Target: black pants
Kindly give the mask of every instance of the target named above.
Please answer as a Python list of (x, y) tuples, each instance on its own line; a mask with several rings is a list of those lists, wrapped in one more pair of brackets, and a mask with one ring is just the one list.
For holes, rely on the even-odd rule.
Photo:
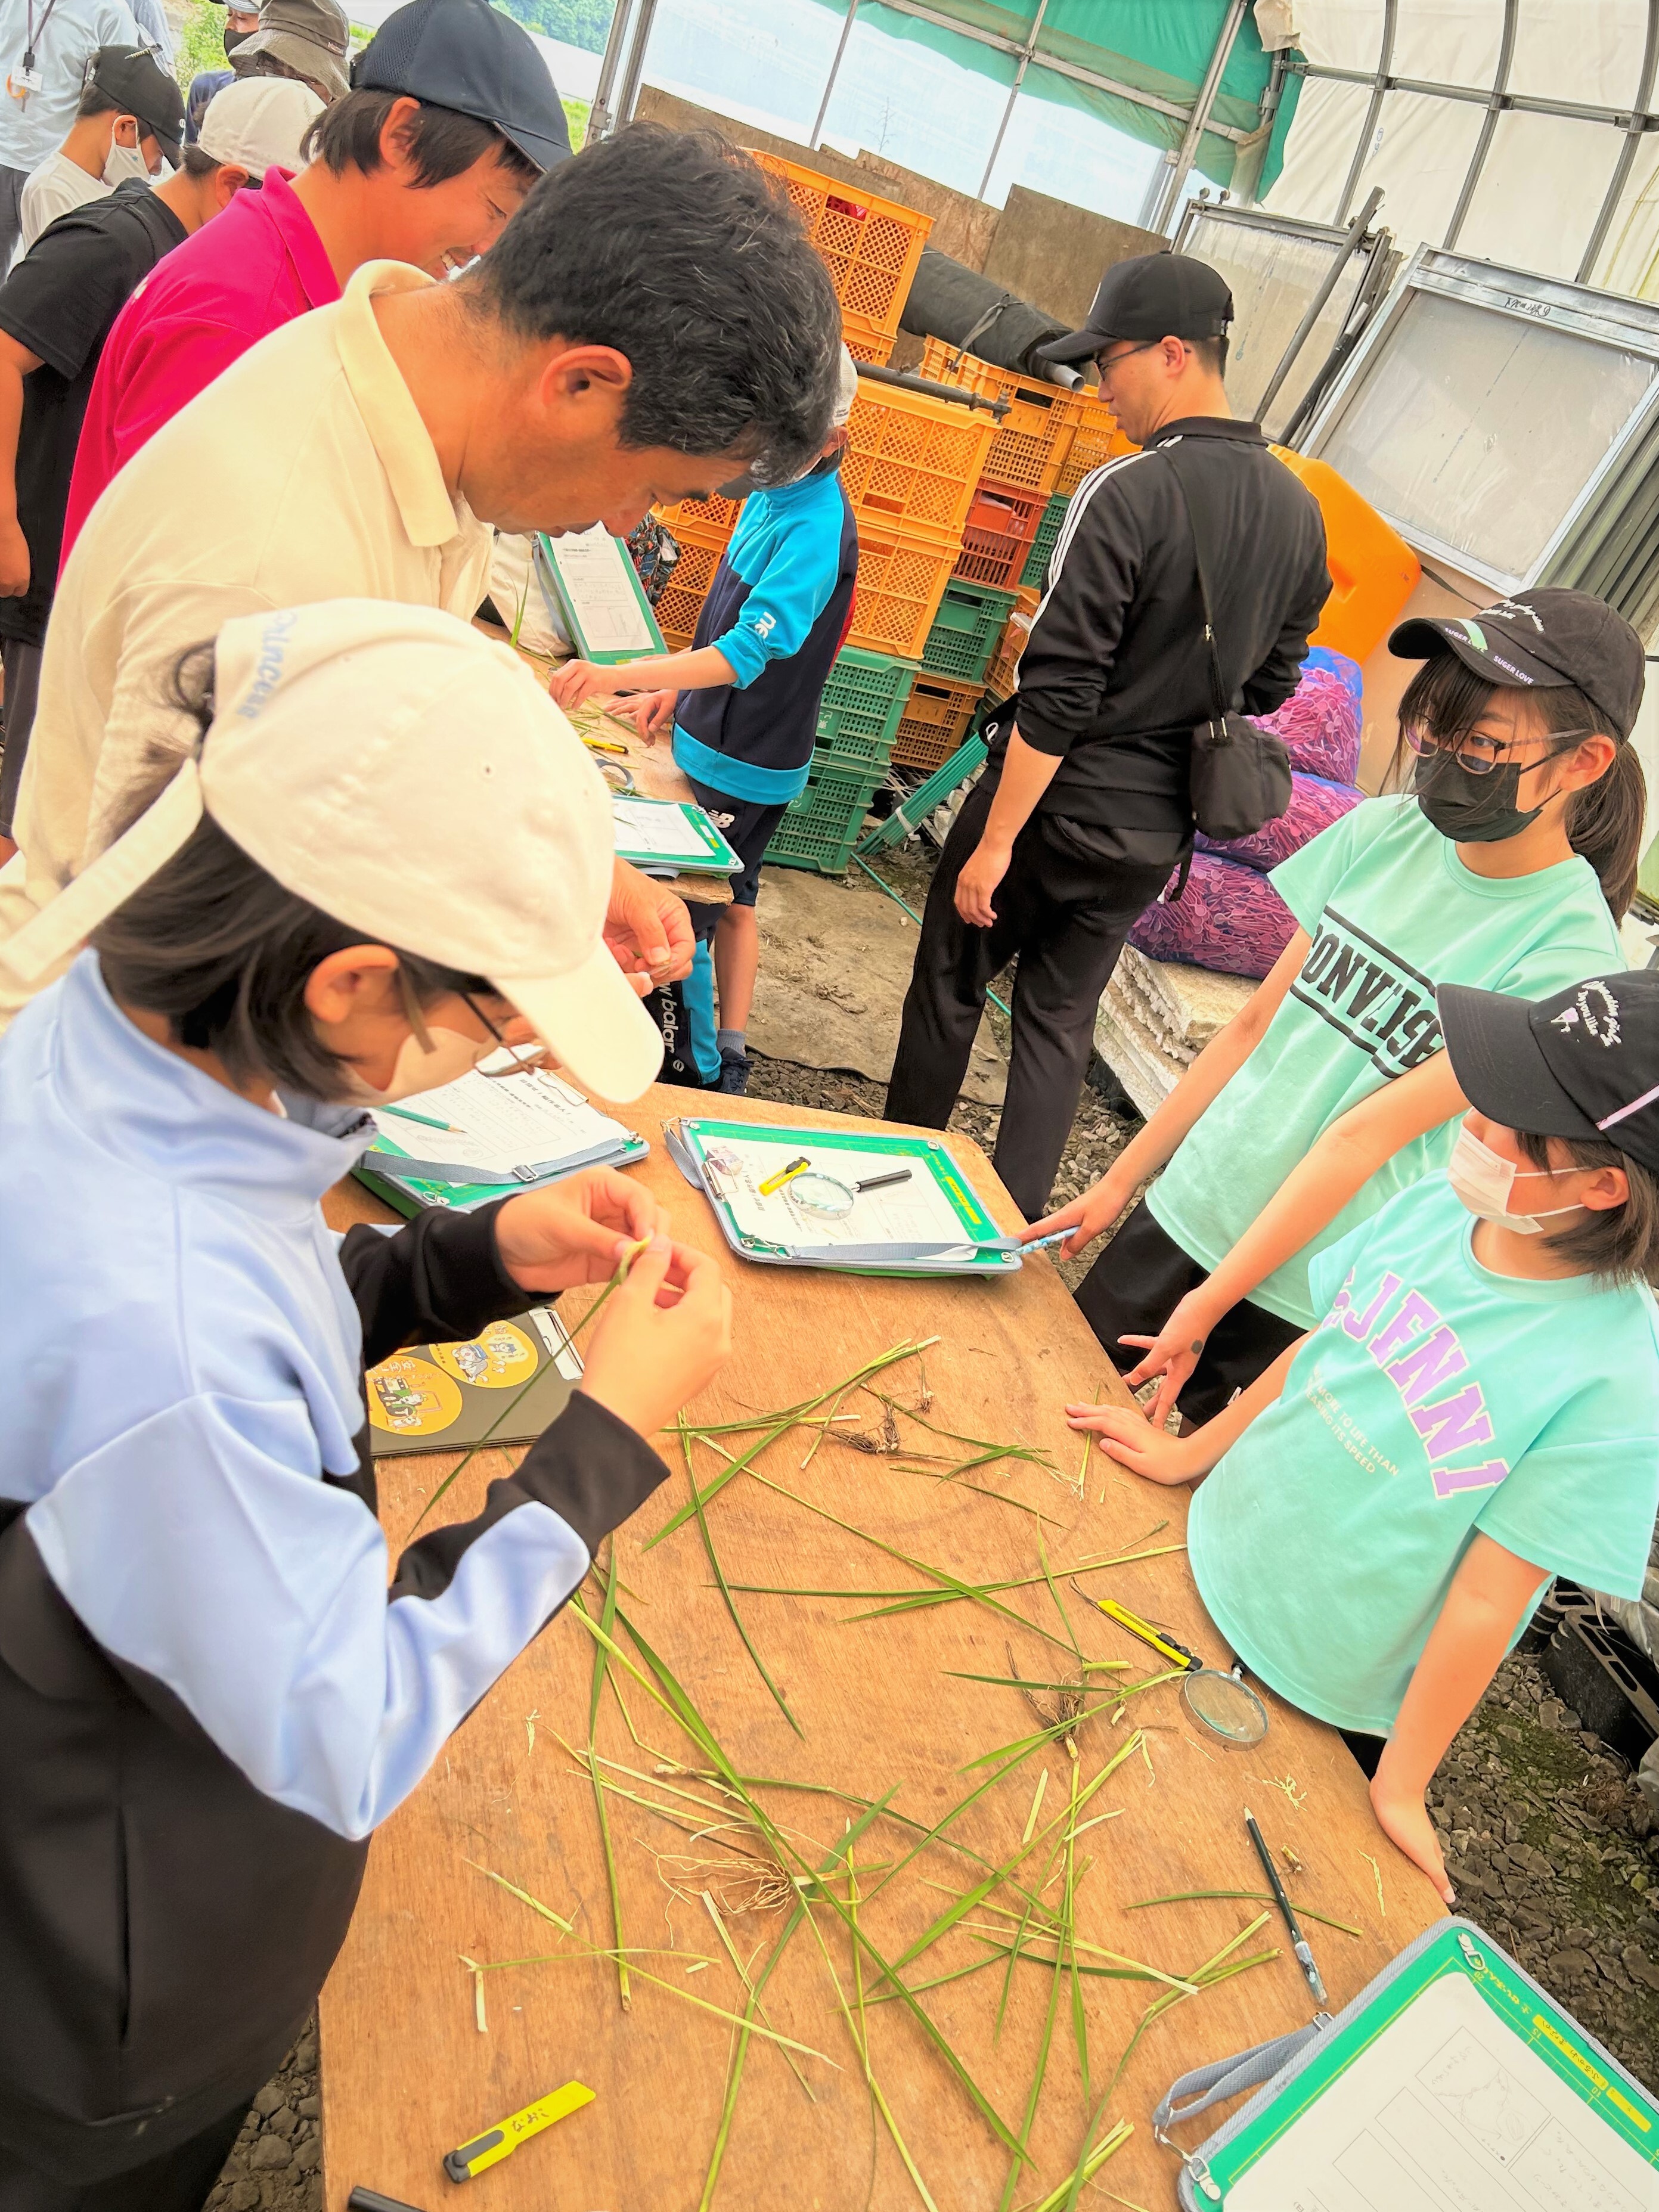
[[(1123, 1334), (1157, 1335), (1181, 1299), (1207, 1278), (1209, 1271), (1165, 1233), (1144, 1200), (1131, 1212), (1077, 1288), (1075, 1302), (1120, 1373), (1127, 1373), (1145, 1357), (1141, 1348), (1121, 1344)], [(1253, 1383), (1305, 1330), (1247, 1299), (1240, 1301), (1211, 1331), (1197, 1363), (1176, 1401), (1181, 1414), (1198, 1425), (1214, 1418), (1239, 1390)]]
[(1017, 954), (1011, 1066), (994, 1161), (999, 1175), (1029, 1220), (1042, 1214), (1076, 1111), (1092, 1044), (1095, 1012), (1131, 927), (1170, 878), (1172, 863), (1143, 866), (1105, 860), (1088, 848), (1088, 830), (1040, 811), (1018, 833), (1007, 871), (991, 901), (998, 919), (989, 930), (964, 924), (953, 906), (957, 878), (980, 842), (996, 785), (983, 780), (967, 798), (948, 836), (928, 896), (884, 1111), (888, 1119), (942, 1128), (955, 1105), (992, 978)]
[(248, 2108), (246, 2101), (171, 2151), (95, 2185), (60, 2183), (25, 2165), (0, 2146), (0, 2212), (198, 2212), (212, 2190), (236, 2140)]
[(10, 836), (18, 791), (37, 708), (42, 647), (9, 639), (0, 641), (0, 662), (4, 674), (4, 732), (3, 760), (0, 762), (0, 833)]

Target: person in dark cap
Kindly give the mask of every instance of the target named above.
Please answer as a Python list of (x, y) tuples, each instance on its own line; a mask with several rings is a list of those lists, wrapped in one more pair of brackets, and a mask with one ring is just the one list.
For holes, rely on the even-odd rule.
[(355, 63), (353, 88), (322, 112), (305, 142), (309, 164), (299, 173), (275, 167), (210, 235), (193, 240), (125, 310), (110, 337), (82, 431), (65, 524), (65, 558), (91, 506), (118, 469), (184, 405), (261, 338), (305, 310), (336, 301), (355, 270), (370, 261), (398, 260), (440, 277), (489, 249), (537, 179), (570, 156), (568, 126), (555, 84), (529, 33), (485, 0), (412, 0), (389, 17)]
[(1447, 1060), (1468, 1106), (1445, 1170), (1419, 1180), (1318, 1257), (1312, 1328), (1204, 1426), (1177, 1439), (1135, 1409), (1073, 1407), (1069, 1419), (1127, 1468), (1163, 1483), (1200, 1482), (1186, 1528), (1198, 1591), (1227, 1647), (1279, 1696), (1340, 1729), (1370, 1782), (1371, 1805), (1383, 1831), (1452, 1903), (1452, 1885), (1424, 1799), (1428, 1782), (1555, 1574), (1629, 1600), (1642, 1595), (1659, 1486), (1659, 974), (1616, 970), (1589, 977), (1539, 1001), (1450, 984), (1437, 994)]
[(177, 84), (147, 49), (124, 46), (102, 48), (94, 56), (71, 129), (58, 150), (28, 175), (20, 196), (20, 233), (15, 260), (21, 258), (51, 222), (70, 210), (102, 198), (127, 179), (147, 184), (161, 175), (165, 163), (177, 168), (180, 157), (184, 106)]
[(1232, 297), (1218, 271), (1186, 256), (1162, 252), (1122, 262), (1105, 272), (1086, 326), (1041, 349), (1044, 359), (1097, 365), (1101, 393), (1139, 447), (1085, 477), (1066, 512), (1012, 697), (987, 720), (990, 761), (952, 826), (929, 894), (885, 1109), (890, 1119), (943, 1127), (956, 1101), (991, 979), (1017, 957), (1010, 1073), (994, 1159), (1000, 1175), (1029, 1218), (1042, 1213), (1086, 1073), (1097, 1006), (1133, 924), (1190, 855), (1195, 828), (1188, 784), (1193, 730), (1215, 711), (1197, 553), (1202, 549), (1218, 664), (1231, 711), (1267, 714), (1289, 698), (1328, 588), (1322, 521), (1315, 501), (1269, 452), (1261, 428), (1231, 416), (1223, 381)]

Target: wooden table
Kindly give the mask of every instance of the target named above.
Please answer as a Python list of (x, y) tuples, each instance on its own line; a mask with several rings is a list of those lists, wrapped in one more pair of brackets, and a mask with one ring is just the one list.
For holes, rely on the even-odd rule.
[[(635, 724), (611, 714), (595, 702), (569, 712), (568, 718), (580, 734), (623, 747), (622, 754), (595, 754), (600, 762), (617, 761), (630, 770), (637, 793), (644, 798), (693, 802), (691, 783), (674, 763), (669, 738), (660, 736), (653, 744), (647, 744)], [(729, 878), (707, 874), (679, 874), (667, 879), (669, 887), (687, 901), (710, 906), (726, 906), (733, 902)], [(514, 649), (543, 684), (561, 663), (521, 647)], [(507, 632), (494, 624), (475, 619), (474, 626), (501, 643), (512, 643)]]
[[(1058, 1474), (1011, 1462), (939, 1480), (829, 1442), (805, 1470), (799, 1429), (759, 1462), (772, 1480), (904, 1553), (973, 1582), (1040, 1577), (1007, 1593), (1025, 1628), (964, 1601), (854, 1623), (858, 1599), (736, 1594), (749, 1634), (802, 1725), (798, 1737), (759, 1680), (716, 1590), (694, 1520), (653, 1550), (642, 1547), (690, 1496), (680, 1466), (617, 1542), (624, 1610), (684, 1686), (740, 1773), (832, 1787), (930, 1826), (989, 1771), (966, 1764), (1039, 1728), (1021, 1692), (961, 1675), (1066, 1680), (1076, 1668), (1039, 1568), (1041, 1535), (1085, 1656), (1129, 1660), (1133, 1680), (1158, 1670), (1141, 1649), (1066, 1589), (1063, 1569), (1105, 1554), (1150, 1555), (1081, 1578), (1220, 1657), (1180, 1548), (1188, 1493), (1144, 1484), (1093, 1455), (1079, 1495), (1079, 1449), (1060, 1408), (1121, 1388), (1046, 1258), (1000, 1283), (880, 1280), (748, 1265), (725, 1260), (737, 1299), (733, 1357), (694, 1418), (735, 1419), (810, 1396), (904, 1339), (938, 1335), (925, 1359), (933, 1423), (970, 1436), (1048, 1447)], [(696, 2212), (718, 2127), (732, 2034), (726, 2022), (638, 1979), (623, 2011), (614, 1964), (586, 1953), (615, 1942), (592, 1785), (565, 1745), (585, 1746), (594, 1644), (563, 1616), (511, 1668), (376, 1840), (353, 1930), (322, 1997), (325, 2170), (330, 2212), (360, 2183), (431, 2212), (455, 2197), (440, 2155), (573, 2076), (596, 2090), (598, 2101), (467, 2186), (481, 2212)], [(1220, 1899), (1127, 1911), (1133, 1901), (1189, 1890), (1262, 1888), (1240, 1820), (1250, 1802), (1273, 1844), (1297, 1854), (1292, 1897), (1364, 1932), (1308, 1927), (1335, 2009), (1442, 1911), (1431, 1888), (1376, 1829), (1358, 1771), (1337, 1735), (1273, 1700), (1268, 1738), (1248, 1752), (1200, 1740), (1171, 1683), (1080, 1727), (1075, 1741), (1085, 1784), (1139, 1725), (1145, 1742), (1102, 1787), (1089, 1812), (1115, 1814), (1077, 1841), (1079, 1941), (1187, 1974), (1226, 1946), (1262, 1908)], [(751, 2039), (714, 2203), (734, 2212), (879, 2212), (921, 2202), (872, 2101), (825, 1961), (854, 2002), (848, 1936), (824, 1904), (790, 1943), (764, 1996), (770, 2026), (832, 2059), (799, 2057), (811, 2102), (775, 2044)], [(1174, 2205), (1175, 2158), (1152, 2141), (1149, 2113), (1177, 2071), (1306, 2021), (1311, 2004), (1276, 1917), (1237, 1954), (1279, 1955), (1176, 2005), (1145, 2034), (1108, 2109), (1135, 2131), (1101, 2175), (1101, 2188), (1151, 2212)], [(867, 2009), (875, 2081), (940, 2212), (987, 2212), (1000, 2203), (1011, 2160), (921, 2027), (893, 2002)], [(671, 1894), (669, 1853), (716, 1859), (735, 1835), (694, 1843), (636, 1803), (609, 1798), (625, 1943), (642, 1968), (733, 2014), (746, 1996), (702, 1905)], [(927, 1588), (928, 1577), (740, 1474), (708, 1507), (708, 1527), (728, 1583), (845, 1590)], [(1027, 2207), (1072, 2172), (1086, 2122), (1158, 1984), (1082, 1977), (1092, 2097), (1085, 2108), (1067, 1983), (1060, 1994), (1028, 2167), (1009, 2201)], [(1001, 1962), (930, 1990), (922, 2002), (978, 2086), (1016, 2133), (1026, 2107), (1054, 1974), (1019, 1965), (998, 2039)], [(705, 1761), (640, 1687), (622, 1678), (638, 1747), (607, 1692), (596, 1737), (615, 1784), (659, 1801)], [(656, 1147), (639, 1173), (673, 1211), (678, 1235), (724, 1255), (714, 1222), (658, 1144), (660, 1116), (696, 1111), (830, 1126), (845, 1118), (659, 1088), (629, 1115)], [(980, 1863), (935, 1844), (862, 1908), (870, 1938), (890, 1961), (982, 1874)], [(1048, 1777), (1039, 1826), (1066, 1807), (1072, 1761), (1054, 1742), (995, 1784), (955, 1828), (963, 1844), (998, 1864), (1018, 1848), (1041, 1771)], [(759, 1792), (816, 1863), (860, 1808), (830, 1794)], [(383, 1517), (395, 1552), (450, 1459), (381, 1461)], [(969, 1928), (955, 1929), (905, 1972), (914, 1985), (987, 1955)], [(868, 1893), (915, 1834), (879, 1820), (856, 1846)], [(746, 1911), (727, 1923), (744, 1961), (764, 1962), (784, 1923), (779, 1911)], [(977, 1148), (952, 1137), (956, 1153), (1001, 1221), (1018, 1218)], [(503, 1455), (475, 1459), (442, 1510), (471, 1513)], [(479, 1869), (511, 1881), (574, 1925), (573, 1942)], [(483, 1976), (487, 2032), (479, 2031), (471, 1961), (541, 1959)], [(331, 1218), (385, 1218), (367, 1194), (343, 1185)], [(967, 1450), (902, 1422), (907, 1447)], [(915, 1402), (914, 1361), (879, 1386)], [(873, 1430), (882, 1412), (867, 1396), (848, 1404)], [(1019, 1870), (1038, 1887), (1048, 1844)], [(968, 1917), (986, 1928), (1006, 1888)], [(1047, 1518), (972, 1491), (976, 1481)]]

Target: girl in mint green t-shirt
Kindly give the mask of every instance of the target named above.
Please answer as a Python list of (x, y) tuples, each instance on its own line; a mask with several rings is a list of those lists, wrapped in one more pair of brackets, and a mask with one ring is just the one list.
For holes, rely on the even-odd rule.
[(1423, 1792), (1553, 1574), (1620, 1595), (1639, 1597), (1659, 1499), (1659, 1314), (1650, 1286), (1659, 1271), (1659, 974), (1625, 971), (1579, 985), (1533, 1006), (1498, 994), (1452, 989), (1438, 1001), (1454, 1072), (1475, 1107), (1461, 1125), (1448, 1173), (1420, 1180), (1316, 1258), (1310, 1272), (1316, 1324), (1216, 1419), (1178, 1438), (1121, 1407), (1067, 1409), (1121, 1464), (1159, 1482), (1201, 1481), (1188, 1518), (1187, 1548), (1200, 1595), (1231, 1650), (1270, 1690), (1346, 1733), (1371, 1780), (1372, 1803), (1384, 1831), (1452, 1898)]
[(1407, 623), (1389, 640), (1402, 657), (1430, 656), (1401, 702), (1401, 759), (1416, 754), (1413, 791), (1364, 803), (1273, 872), (1273, 881), (1298, 925), (1287, 951), (1241, 1012), (1205, 1049), (1098, 1185), (1025, 1233), (1071, 1228), (1070, 1257), (1119, 1218), (1146, 1179), (1164, 1169), (1076, 1292), (1085, 1317), (1132, 1384), (1161, 1374), (1155, 1413), (1207, 1419), (1316, 1319), (1309, 1270), (1315, 1256), (1449, 1158), (1463, 1099), (1442, 1050), (1434, 994), (1448, 982), (1530, 998), (1623, 963), (1616, 926), (1632, 895), (1644, 804), (1642, 769), (1626, 739), (1643, 693), (1643, 647), (1630, 624), (1585, 593), (1541, 589), (1466, 622)]

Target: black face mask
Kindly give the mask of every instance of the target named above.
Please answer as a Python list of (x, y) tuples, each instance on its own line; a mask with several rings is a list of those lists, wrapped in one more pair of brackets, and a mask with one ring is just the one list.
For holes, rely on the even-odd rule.
[(253, 34), (247, 32), (232, 30), (227, 26), (222, 36), (222, 42), (228, 60), (243, 40)]
[(1439, 750), (1416, 758), (1413, 786), (1420, 808), (1435, 829), (1453, 842), (1500, 842), (1520, 834), (1542, 814), (1544, 802), (1528, 811), (1515, 805), (1522, 768), (1517, 762), (1501, 765), (1486, 775), (1472, 775), (1449, 750)]

